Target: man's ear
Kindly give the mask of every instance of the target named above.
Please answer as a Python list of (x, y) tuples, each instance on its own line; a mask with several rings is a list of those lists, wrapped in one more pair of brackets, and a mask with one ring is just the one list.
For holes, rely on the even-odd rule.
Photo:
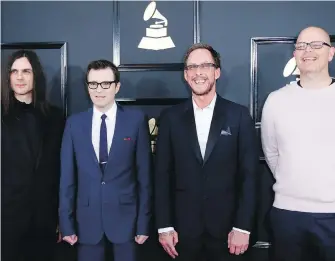
[(328, 61), (331, 62), (333, 60), (335, 53), (335, 47), (331, 47), (330, 49)]
[(221, 73), (220, 67), (219, 69), (218, 67), (217, 70), (216, 68), (214, 74), (215, 72), (215, 80), (216, 80), (220, 77)]
[(115, 94), (117, 94), (119, 92), (121, 84), (122, 83), (118, 82), (115, 88)]
[(187, 83), (187, 72), (188, 71), (184, 70), (184, 78)]

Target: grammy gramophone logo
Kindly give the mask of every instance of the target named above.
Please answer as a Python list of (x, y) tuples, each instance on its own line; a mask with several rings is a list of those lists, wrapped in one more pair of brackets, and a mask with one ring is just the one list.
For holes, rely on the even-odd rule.
[(168, 20), (157, 10), (156, 6), (156, 2), (152, 1), (145, 10), (143, 17), (144, 21), (148, 21), (150, 19), (155, 19), (157, 20), (146, 29), (146, 35), (141, 40), (137, 48), (152, 50), (160, 50), (167, 49), (175, 47), (174, 43), (171, 38), (167, 33)]
[(151, 148), (153, 153), (155, 153), (155, 149), (156, 143), (158, 132), (158, 128), (157, 123), (155, 118), (151, 118), (148, 122), (150, 134), (151, 142)]
[(300, 72), (297, 66), (296, 62), (295, 57), (292, 57), (287, 63), (283, 71), (283, 75), (285, 78), (290, 76), (293, 75), (297, 75), (296, 81), (298, 81), (299, 80)]

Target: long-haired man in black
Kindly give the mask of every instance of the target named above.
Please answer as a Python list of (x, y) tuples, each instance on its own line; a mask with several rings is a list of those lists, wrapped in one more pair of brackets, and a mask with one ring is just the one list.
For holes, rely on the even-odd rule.
[(2, 260), (9, 261), (29, 260), (40, 261), (52, 260), (54, 247), (56, 243), (57, 216), (60, 156), (60, 146), (64, 122), (63, 113), (46, 102), (46, 79), (39, 59), (34, 51), (20, 50), (13, 53), (10, 58), (5, 72), (2, 76), (1, 95), (1, 112), (2, 116), (1, 129), (1, 227)]

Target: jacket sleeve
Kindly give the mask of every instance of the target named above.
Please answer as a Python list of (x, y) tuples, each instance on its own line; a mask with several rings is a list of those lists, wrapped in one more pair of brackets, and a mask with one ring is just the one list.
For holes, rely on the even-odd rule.
[(155, 162), (155, 174), (154, 178), (155, 182), (155, 211), (156, 227), (157, 229), (168, 228), (168, 230), (173, 229), (172, 213), (171, 190), (171, 177), (173, 169), (173, 154), (171, 143), (170, 124), (168, 116), (165, 111), (161, 116), (159, 121), (158, 138), (157, 138)]
[(257, 191), (258, 167), (259, 164), (258, 145), (255, 127), (252, 119), (247, 108), (243, 107), (240, 117), (238, 145), (238, 153), (239, 175), (240, 179), (239, 181), (238, 202), (238, 206), (234, 223), (234, 227), (246, 231), (251, 232), (254, 225), (256, 211)]
[(71, 128), (71, 119), (67, 119), (62, 141), (61, 150), (61, 171), (60, 178), (59, 201), (59, 226), (62, 236), (68, 236), (76, 234), (74, 226), (75, 222), (74, 217), (75, 194), (76, 190), (75, 175), (75, 158)]
[(137, 182), (138, 186), (139, 208), (137, 220), (137, 235), (149, 235), (149, 230), (152, 213), (152, 161), (150, 137), (147, 118), (142, 114), (139, 126), (138, 133), (136, 151)]

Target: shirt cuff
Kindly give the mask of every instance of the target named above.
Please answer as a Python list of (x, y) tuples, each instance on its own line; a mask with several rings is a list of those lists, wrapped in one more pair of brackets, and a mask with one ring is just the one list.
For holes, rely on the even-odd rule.
[(175, 229), (172, 227), (168, 227), (166, 228), (162, 228), (158, 229), (158, 233), (161, 233), (173, 231)]
[(233, 231), (234, 230), (244, 233), (249, 234), (251, 233), (248, 231), (237, 228), (233, 227)]

